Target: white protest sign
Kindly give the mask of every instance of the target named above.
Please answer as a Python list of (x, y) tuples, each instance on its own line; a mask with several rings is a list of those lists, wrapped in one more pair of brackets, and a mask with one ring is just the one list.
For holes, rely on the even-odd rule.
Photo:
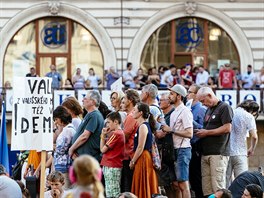
[(52, 79), (47, 77), (41, 78), (38, 77), (34, 78), (18, 77), (14, 77), (13, 98), (12, 130), (11, 145), (11, 150), (35, 150), (39, 151), (48, 150), (53, 150), (53, 134), (52, 130), (53, 126), (52, 107), (52, 96), (51, 85)]
[(89, 90), (78, 90), (78, 100), (81, 106), (83, 106), (83, 98), (87, 95), (88, 91)]
[(122, 91), (122, 90), (124, 86), (122, 82), (122, 77), (121, 77), (115, 81), (111, 86), (111, 91)]
[(216, 94), (217, 98), (224, 102), (225, 102), (230, 105), (233, 109), (235, 109), (237, 105), (237, 91), (235, 90), (216, 90)]
[(240, 99), (239, 103), (243, 102), (245, 100), (252, 100), (256, 101), (260, 106), (261, 103), (260, 98), (261, 100), (260, 94), (260, 90), (240, 90), (239, 95), (240, 93)]
[(75, 98), (74, 90), (54, 90), (54, 110), (57, 106), (61, 105), (64, 99), (70, 96), (74, 96)]

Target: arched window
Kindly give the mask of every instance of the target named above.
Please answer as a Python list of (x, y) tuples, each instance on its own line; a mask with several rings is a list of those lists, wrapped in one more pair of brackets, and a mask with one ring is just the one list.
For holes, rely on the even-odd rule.
[(152, 67), (157, 67), (161, 65), (167, 66), (173, 62), (179, 69), (186, 64), (191, 64), (195, 67), (196, 66), (202, 65), (213, 75), (216, 73), (220, 66), (226, 63), (230, 63), (234, 67), (240, 68), (239, 56), (236, 47), (227, 32), (213, 22), (200, 18), (187, 17), (176, 19), (165, 24), (158, 28), (150, 37), (145, 45), (141, 58), (140, 67), (146, 70)]
[(3, 77), (4, 82), (8, 81), (12, 82), (14, 76), (24, 76), (29, 72), (31, 67), (35, 67), (38, 75), (42, 77), (48, 72), (50, 71), (49, 66), (52, 64), (56, 65), (64, 80), (67, 78), (71, 78), (75, 73), (77, 68), (81, 68), (83, 76), (87, 77), (89, 68), (93, 68), (96, 74), (102, 78), (104, 69), (103, 66), (103, 57), (102, 52), (98, 43), (92, 34), (80, 24), (70, 19), (59, 17), (51, 17), (47, 18), (42, 18), (31, 22), (27, 24), (14, 35), (7, 48), (4, 59)]

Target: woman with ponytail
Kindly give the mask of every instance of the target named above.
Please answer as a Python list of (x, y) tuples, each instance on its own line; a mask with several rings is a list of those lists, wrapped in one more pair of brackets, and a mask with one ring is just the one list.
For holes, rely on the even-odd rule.
[(151, 155), (152, 139), (152, 135), (155, 131), (155, 127), (156, 123), (154, 118), (152, 114), (150, 114), (149, 106), (144, 103), (139, 103), (134, 107), (133, 118), (136, 119), (139, 125), (138, 129), (135, 135), (134, 142), (134, 155), (129, 165), (131, 169), (134, 169), (134, 173), (133, 178), (131, 192), (140, 198), (151, 198), (151, 195), (158, 193), (158, 183), (156, 173), (154, 169)]
[(73, 185), (75, 185), (73, 189), (70, 190), (65, 193), (65, 198), (104, 198), (104, 189), (102, 183), (101, 185), (101, 180), (102, 172), (99, 164), (97, 160), (91, 156), (89, 155), (81, 155), (81, 156), (75, 159), (73, 163), (73, 165), (70, 169), (69, 174), (70, 180)]

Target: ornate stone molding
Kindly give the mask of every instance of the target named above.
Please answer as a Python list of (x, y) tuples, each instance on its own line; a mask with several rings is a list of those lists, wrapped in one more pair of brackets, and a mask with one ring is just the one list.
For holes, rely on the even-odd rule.
[(50, 2), (52, 1), (48, 2), (48, 5), (50, 14), (55, 16), (58, 15), (58, 14), (60, 10), (61, 3), (59, 2)]
[[(240, 57), (240, 65), (244, 65), (253, 64), (253, 56), (251, 48), (248, 40), (243, 31), (233, 19), (228, 16), (224, 13), (212, 7), (201, 4), (198, 4), (199, 8), (194, 14), (195, 17), (199, 17), (213, 22), (221, 27), (229, 34), (236, 46)], [(143, 51), (145, 45), (150, 36), (161, 26), (166, 23), (172, 20), (179, 18), (186, 17), (186, 14), (182, 3), (166, 9), (162, 9), (162, 10), (152, 17), (150, 17), (138, 31), (133, 40), (128, 54), (128, 61), (132, 61), (134, 65), (140, 65), (141, 55)], [(245, 72), (247, 67), (241, 67), (241, 72)]]
[[(105, 28), (101, 24), (101, 23), (90, 14), (79, 8), (66, 3), (61, 2), (59, 11), (57, 16), (64, 17), (71, 19), (79, 23), (84, 27), (90, 31), (97, 40), (102, 51), (105, 68), (109, 66), (116, 66), (117, 62), (115, 49), (112, 41), (108, 33)], [(9, 42), (19, 29), (23, 27), (26, 24), (34, 20), (44, 17), (50, 16), (47, 8), (49, 7), (48, 2), (42, 2), (22, 11), (9, 20), (5, 25), (0, 32), (0, 74), (4, 73), (3, 72), (3, 68), (4, 58), (5, 52), (9, 43)], [(3, 75), (0, 75), (0, 82), (1, 84)]]
[(187, 15), (190, 16), (194, 14), (197, 9), (197, 5), (196, 2), (185, 2), (185, 10)]

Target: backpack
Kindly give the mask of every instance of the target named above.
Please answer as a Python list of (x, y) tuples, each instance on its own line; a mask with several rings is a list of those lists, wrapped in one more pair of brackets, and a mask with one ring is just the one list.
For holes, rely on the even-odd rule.
[(155, 139), (155, 137), (152, 133), (152, 138), (151, 153), (153, 165), (155, 170), (160, 170), (161, 168), (161, 160), (157, 145)]

